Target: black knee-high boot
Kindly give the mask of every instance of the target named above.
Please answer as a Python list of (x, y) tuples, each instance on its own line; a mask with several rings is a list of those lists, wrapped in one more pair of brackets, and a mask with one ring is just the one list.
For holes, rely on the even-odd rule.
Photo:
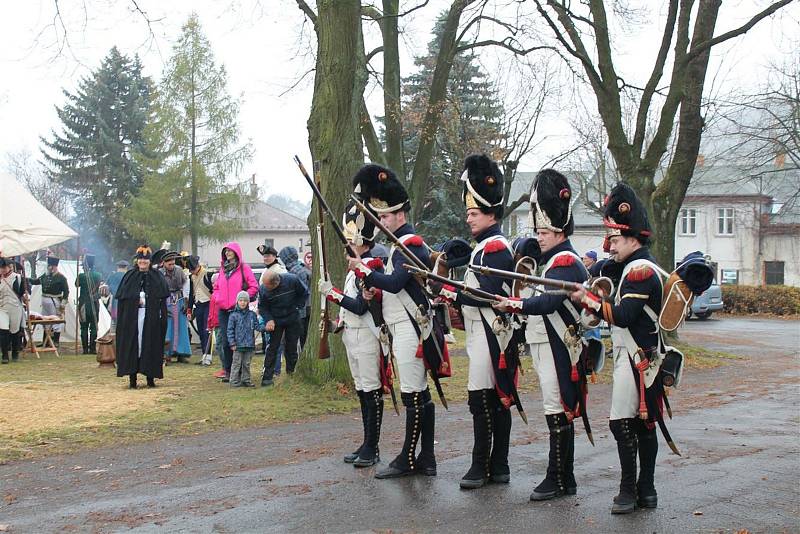
[(2, 363), (5, 364), (9, 363), (9, 354), (11, 343), (10, 334), (8, 330), (0, 331), (0, 350), (2, 353)]
[(364, 392), (365, 402), (367, 407), (366, 434), (365, 443), (360, 452), (357, 458), (353, 463), (355, 467), (368, 467), (376, 464), (379, 460), (379, 443), (380, 429), (382, 422), (384, 404), (382, 388), (372, 391)]
[(565, 469), (568, 452), (568, 445), (570, 433), (565, 413), (550, 415), (545, 415), (550, 433), (550, 443), (549, 458), (546, 477), (534, 490), (530, 497), (531, 501), (539, 501), (552, 499), (566, 494), (565, 475)]
[(89, 328), (88, 323), (81, 323), (80, 330), (82, 350), (82, 354), (89, 354)]
[(575, 430), (574, 421), (570, 421), (568, 425), (569, 429), (568, 434), (566, 450), (565, 473), (565, 494), (570, 495), (575, 495), (577, 492), (577, 484), (574, 475), (574, 452)]
[(493, 431), (493, 415), (494, 407), (488, 396), (494, 391), (482, 388), (482, 390), (468, 391), (468, 406), (473, 419), (474, 442), (472, 453), (472, 462), (468, 471), (460, 481), (460, 487), (464, 489), (474, 489), (482, 487), (488, 482), (490, 475), (490, 455)]
[(437, 468), (434, 450), (435, 434), (435, 405), (432, 400), (431, 394), (429, 389), (425, 389), (421, 394), (423, 405), (421, 436), (421, 451), (417, 459), (417, 472), (429, 476), (436, 476), (437, 472)]
[(511, 411), (503, 406), (495, 390), (491, 390), (495, 400), (494, 418), (493, 425), (493, 443), (491, 455), (490, 470), (490, 482), (497, 483), (510, 483), (510, 471), (508, 463), (508, 457), (510, 442), (510, 434), (512, 426), (512, 416)]
[(657, 432), (655, 427), (648, 429), (643, 420), (638, 419), (637, 435), (638, 441), (638, 449), (640, 465), (639, 477), (637, 483), (637, 503), (640, 508), (657, 508), (657, 493), (654, 484), (654, 473), (658, 448)]
[(638, 441), (635, 427), (637, 420), (633, 418), (610, 420), (610, 428), (616, 440), (621, 469), (621, 474), (619, 494), (615, 497), (611, 510), (611, 514), (625, 514), (633, 512), (636, 506), (636, 490)]
[(344, 463), (353, 463), (358, 457), (367, 439), (367, 405), (365, 397), (365, 392), (361, 390), (356, 390), (359, 400), (362, 420), (363, 434), (362, 444), (353, 452), (344, 456)]
[(19, 353), (21, 349), (23, 337), (23, 333), (20, 329), (16, 334), (11, 334), (11, 357), (12, 361), (18, 361), (19, 357)]
[(415, 474), (417, 467), (417, 460), (415, 456), (416, 449), (422, 429), (423, 410), (422, 392), (401, 393), (402, 402), (406, 410), (406, 416), (405, 437), (402, 449), (388, 467), (376, 473), (375, 477), (379, 479), (394, 478)]

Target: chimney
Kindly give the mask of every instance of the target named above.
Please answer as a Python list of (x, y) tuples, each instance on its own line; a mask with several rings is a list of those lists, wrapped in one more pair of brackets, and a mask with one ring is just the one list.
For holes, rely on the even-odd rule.
[(785, 164), (786, 157), (786, 153), (782, 151), (778, 151), (780, 152), (776, 152), (774, 163), (776, 169), (781, 170), (784, 168)]
[(698, 154), (697, 157), (696, 162), (696, 166), (699, 167), (703, 167), (705, 163), (705, 156), (702, 154)]

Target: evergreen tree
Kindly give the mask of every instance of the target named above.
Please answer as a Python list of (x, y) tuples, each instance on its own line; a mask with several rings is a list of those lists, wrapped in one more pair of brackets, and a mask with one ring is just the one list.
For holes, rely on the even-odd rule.
[(192, 252), (196, 254), (199, 238), (221, 241), (230, 237), (238, 231), (249, 208), (250, 193), (244, 183), (229, 183), (229, 177), (236, 175), (251, 155), (251, 145), (239, 143), (238, 102), (228, 94), (226, 69), (215, 62), (209, 41), (203, 34), (197, 15), (192, 14), (182, 29), (182, 33), (174, 48), (156, 97), (155, 109), (156, 117), (146, 132), (148, 150), (138, 160), (147, 173), (141, 193), (126, 212), (129, 232), (155, 242), (165, 239), (180, 244), (188, 234)]
[(75, 94), (64, 90), (67, 103), (56, 111), (62, 123), (62, 133), (53, 132), (51, 141), (42, 139), (44, 157), (52, 178), (63, 187), (71, 199), (76, 215), (74, 223), (87, 239), (108, 250), (92, 250), (104, 258), (103, 251), (116, 258), (128, 256), (131, 248), (130, 237), (122, 223), (122, 211), (138, 193), (143, 183), (143, 172), (136, 162), (135, 153), (143, 151), (143, 132), (150, 119), (152, 81), (142, 74), (142, 66), (137, 55), (132, 59), (122, 54), (114, 46), (102, 62), (98, 70), (80, 81)]
[[(477, 63), (474, 53), (456, 54), (448, 84), (447, 97), (442, 112), (427, 194), (420, 217), (415, 221), (417, 230), (433, 244), (455, 236), (469, 235), (460, 198), (463, 185), (460, 179), (464, 158), (473, 153), (486, 153), (497, 161), (504, 156), (500, 148), (503, 137), (502, 125), (503, 107), (495, 90), (485, 73)], [(419, 135), (439, 47), (444, 18), (440, 18), (434, 28), (434, 39), (429, 43), (427, 55), (414, 59), (419, 72), (404, 79), (402, 89), (403, 97), (406, 167), (412, 169), (413, 163), (407, 157), (416, 153), (419, 142)]]

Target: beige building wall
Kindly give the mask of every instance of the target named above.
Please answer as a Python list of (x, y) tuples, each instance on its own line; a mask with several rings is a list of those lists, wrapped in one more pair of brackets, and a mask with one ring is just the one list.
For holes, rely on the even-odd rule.
[[(301, 260), (304, 253), (311, 250), (308, 232), (294, 231), (275, 231), (271, 232), (255, 231), (248, 231), (225, 242), (208, 241), (200, 240), (198, 247), (198, 254), (202, 263), (212, 267), (219, 267), (221, 251), (225, 243), (232, 241), (238, 242), (241, 247), (245, 262), (251, 264), (262, 264), (262, 257), (257, 251), (258, 246), (265, 243), (265, 239), (272, 239), (274, 247), (279, 251), (286, 246), (293, 246), (298, 249)], [(187, 240), (189, 248), (192, 242)]]

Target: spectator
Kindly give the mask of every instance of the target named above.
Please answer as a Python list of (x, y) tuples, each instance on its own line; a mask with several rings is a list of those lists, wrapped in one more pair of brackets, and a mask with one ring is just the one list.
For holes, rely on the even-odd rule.
[(210, 353), (208, 322), (211, 296), (213, 288), (213, 283), (211, 280), (211, 275), (204, 266), (200, 264), (198, 256), (189, 256), (186, 260), (186, 266), (190, 273), (190, 286), (188, 312), (188, 317), (190, 321), (194, 319), (197, 331), (199, 335), (202, 349), (204, 355)]
[[(265, 271), (262, 273), (259, 284), (263, 285), (264, 274), (268, 271), (279, 273), (287, 272), (285, 267), (278, 260), (278, 252), (273, 246), (261, 245), (256, 249), (262, 256), (265, 267)], [(275, 374), (280, 376), (281, 370), (281, 360), (283, 352), (283, 346), (281, 346), (276, 357), (275, 368)], [(266, 355), (266, 350), (269, 343), (270, 333), (265, 331), (262, 334), (262, 342), (264, 354)]]
[[(288, 272), (295, 274), (306, 287), (310, 287), (309, 283), (311, 272), (304, 264), (299, 261), (297, 248), (291, 246), (287, 246), (280, 250), (279, 257)], [(299, 309), (300, 318), (302, 325), (302, 329), (300, 337), (300, 351), (304, 347), (306, 339), (310, 312), (310, 291), (309, 295), (303, 307)]]
[(223, 343), (223, 349), (220, 355), (225, 373), (222, 382), (229, 382), (233, 354), (226, 335), (229, 317), (236, 306), (237, 296), (240, 291), (246, 291), (251, 299), (255, 299), (258, 292), (258, 287), (251, 268), (241, 260), (242, 256), (240, 244), (232, 241), (223, 247), (221, 255), (221, 263), (220, 272), (213, 289), (217, 308), (220, 332)]
[(597, 254), (594, 250), (590, 250), (583, 255), (582, 261), (585, 267), (589, 270), (597, 261)]
[(228, 343), (234, 351), (230, 377), (230, 387), (255, 387), (251, 382), (250, 365), (255, 346), (254, 331), (264, 329), (259, 325), (256, 313), (249, 308), (249, 294), (245, 291), (240, 291), (237, 297), (237, 307), (230, 315), (227, 333)]
[(122, 260), (116, 263), (117, 270), (109, 275), (107, 282), (110, 292), (112, 296), (110, 309), (110, 313), (112, 321), (112, 325), (116, 325), (118, 301), (117, 296), (120, 284), (125, 273), (129, 267), (129, 261)]
[(270, 339), (265, 358), (264, 373), (262, 377), (262, 386), (272, 386), (273, 380), (275, 361), (280, 343), (285, 340), (285, 352), (287, 363), (287, 374), (293, 374), (297, 361), (297, 351), (299, 338), (302, 327), (298, 309), (305, 304), (309, 292), (307, 287), (293, 273), (278, 273), (266, 270), (266, 275), (262, 277), (265, 283), (259, 287), (259, 296), (258, 305), (259, 313), (265, 322), (265, 329), (271, 333)]

